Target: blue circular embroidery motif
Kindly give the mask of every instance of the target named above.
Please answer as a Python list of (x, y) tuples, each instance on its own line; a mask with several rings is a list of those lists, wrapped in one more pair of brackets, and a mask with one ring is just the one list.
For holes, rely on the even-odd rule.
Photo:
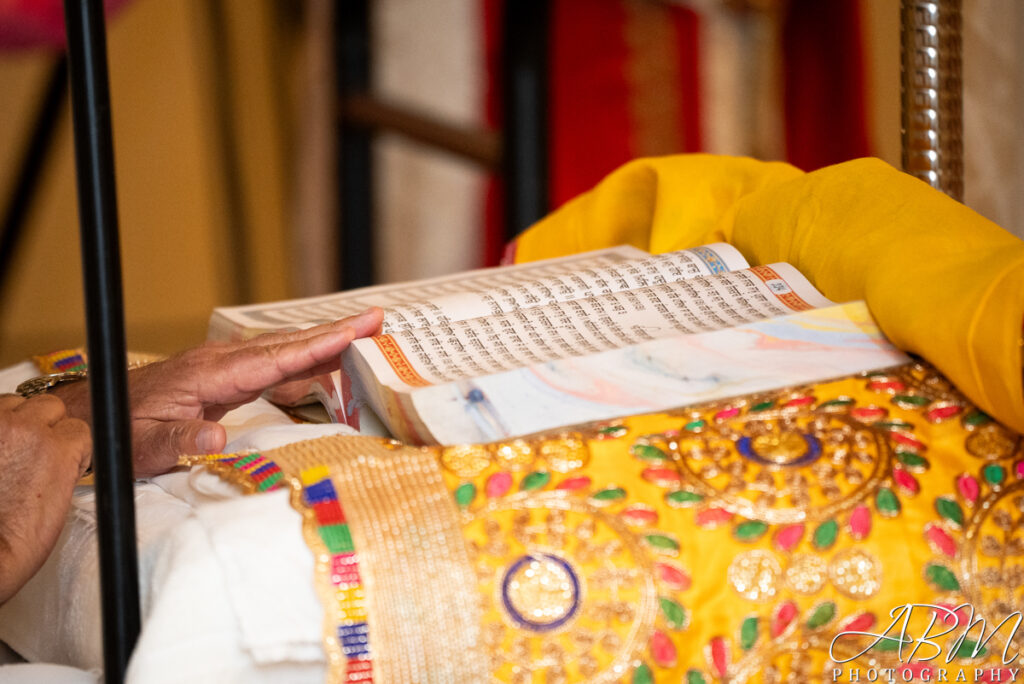
[(580, 582), (576, 573), (569, 563), (556, 555), (545, 553), (531, 553), (519, 557), (506, 571), (501, 583), (501, 600), (507, 615), (520, 627), (539, 632), (551, 631), (564, 625), (577, 614), (580, 604)]

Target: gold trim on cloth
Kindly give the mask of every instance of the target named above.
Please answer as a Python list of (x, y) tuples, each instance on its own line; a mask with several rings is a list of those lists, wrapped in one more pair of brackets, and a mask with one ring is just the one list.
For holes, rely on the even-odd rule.
[[(373, 438), (334, 437), (270, 451), (189, 459), (259, 492), (289, 485), (317, 563), (316, 583), (327, 609), (324, 634), (333, 681), (487, 681), (506, 684), (687, 682), (701, 684), (860, 681), (907, 664), (893, 640), (871, 643), (906, 608), (906, 634), (927, 634), (937, 615), (956, 629), (938, 644), (945, 657), (913, 664), (934, 681), (974, 681), (980, 669), (1011, 680), (1003, 654), (1024, 653), (1024, 634), (994, 627), (1023, 605), (1024, 567), (1020, 563), (1024, 525), (1024, 439), (970, 404), (947, 380), (928, 365), (912, 364), (876, 372), (496, 443), (415, 449)], [(989, 621), (977, 637), (974, 616)]]
[[(326, 464), (344, 508), (358, 558), (368, 620), (374, 682), (475, 682), (489, 679), (480, 639), (481, 619), (475, 575), (462, 534), (458, 511), (441, 475), (436, 453), (430, 450), (399, 446), (381, 439), (344, 436), (307, 441), (264, 452), (286, 473), (293, 474)], [(335, 601), (335, 590), (321, 571), (318, 558), (318, 585), (328, 601)], [(336, 628), (329, 624), (325, 632)]]

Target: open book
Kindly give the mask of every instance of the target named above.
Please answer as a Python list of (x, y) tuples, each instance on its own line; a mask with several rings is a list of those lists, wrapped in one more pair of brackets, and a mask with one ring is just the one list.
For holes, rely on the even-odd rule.
[(308, 326), (377, 305), (386, 309), (382, 335), (355, 341), (343, 356), (344, 372), (314, 389), (335, 419), (365, 428), (368, 405), (392, 435), (411, 443), (459, 443), (505, 439), (582, 422), (668, 408), (895, 365), (908, 360), (884, 339), (861, 302), (838, 306), (824, 297), (788, 263), (751, 267), (735, 249), (722, 243), (654, 256), (625, 247), (534, 263), (282, 303), (217, 309), (211, 322), (211, 336), (239, 338), (269, 329)]

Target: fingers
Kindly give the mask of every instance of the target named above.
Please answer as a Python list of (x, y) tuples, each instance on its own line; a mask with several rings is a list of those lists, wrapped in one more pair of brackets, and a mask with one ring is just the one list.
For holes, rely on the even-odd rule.
[(350, 328), (354, 333), (354, 338), (366, 337), (378, 333), (384, 317), (383, 311), (378, 307), (372, 307), (363, 312), (329, 323), (302, 330), (264, 334), (253, 338), (247, 342), (245, 346), (268, 346), (314, 338), (327, 333)]
[(354, 338), (354, 329), (347, 327), (341, 327), (314, 337), (277, 344), (243, 348), (225, 355), (218, 368), (218, 380), (205, 383), (202, 388), (204, 404), (229, 404), (253, 398), (268, 388), (286, 381), (307, 378), (337, 369), (340, 365), (340, 355)]
[(14, 410), (19, 405), (25, 402), (25, 399), (19, 395), (15, 394), (0, 394), (0, 411), (5, 411)]
[(77, 469), (77, 477), (81, 477), (89, 467), (92, 457), (92, 447), (91, 430), (86, 422), (78, 419), (70, 418), (64, 418), (52, 426), (53, 432), (61, 441), (65, 445), (67, 457), (73, 462)]
[(168, 422), (149, 421), (144, 425), (137, 427), (134, 441), (136, 452), (135, 473), (137, 477), (147, 477), (165, 472), (176, 466), (179, 455), (191, 454), (220, 453), (226, 444), (226, 433), (223, 427), (216, 423), (197, 419)]
[(267, 392), (264, 397), (273, 403), (285, 406), (296, 406), (310, 394), (312, 382), (309, 378), (304, 380), (289, 381), (274, 387)]
[(17, 395), (3, 393), (0, 397), (0, 411), (9, 411), (20, 419), (41, 423), (46, 426), (50, 426), (65, 418), (66, 414), (66, 408), (64, 404), (59, 398), (46, 394), (35, 396), (27, 399)]
[(26, 399), (14, 407), (13, 411), (19, 414), (42, 422), (47, 425), (53, 425), (66, 417), (66, 409), (63, 401), (54, 396), (43, 394)]
[(378, 307), (373, 307), (358, 315), (343, 319), (335, 324), (350, 327), (355, 333), (355, 338), (360, 338), (378, 334), (380, 331), (384, 316), (383, 310)]

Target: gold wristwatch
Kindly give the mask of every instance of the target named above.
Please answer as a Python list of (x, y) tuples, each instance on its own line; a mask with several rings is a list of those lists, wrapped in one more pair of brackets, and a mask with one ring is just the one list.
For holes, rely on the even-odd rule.
[(39, 376), (28, 380), (18, 385), (16, 389), (16, 393), (26, 398), (44, 393), (58, 386), (86, 379), (89, 373), (86, 370), (78, 370)]

